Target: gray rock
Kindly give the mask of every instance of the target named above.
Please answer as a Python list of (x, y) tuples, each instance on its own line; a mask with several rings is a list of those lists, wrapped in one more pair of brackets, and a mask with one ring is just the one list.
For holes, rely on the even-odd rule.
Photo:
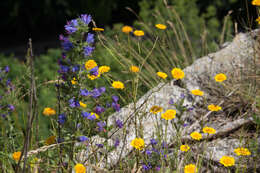
[[(185, 93), (184, 105), (190, 107), (201, 102), (201, 98), (197, 97), (190, 100), (190, 90), (202, 88), (202, 81), (214, 81), (214, 76), (218, 73), (223, 73), (227, 74), (231, 73), (238, 68), (242, 68), (250, 61), (254, 58), (255, 49), (254, 48), (255, 41), (251, 35), (255, 35), (257, 31), (245, 34), (243, 33), (237, 35), (232, 42), (228, 44), (222, 49), (215, 53), (212, 53), (195, 61), (192, 65), (187, 67), (184, 69), (185, 77), (182, 81), (186, 87), (182, 88), (173, 84), (174, 80), (168, 84), (161, 83), (138, 100), (136, 104), (132, 103), (124, 107), (120, 111), (113, 114), (108, 118), (108, 125), (114, 125), (116, 120), (120, 120), (125, 122), (124, 128), (120, 129), (116, 128), (112, 129), (108, 135), (112, 137), (108, 144), (112, 146), (116, 139), (120, 139), (120, 143), (117, 148), (108, 153), (104, 152), (103, 154), (106, 155), (107, 163), (102, 155), (98, 156), (100, 160), (100, 167), (112, 167), (117, 164), (119, 160), (125, 158), (133, 149), (130, 145), (131, 141), (138, 135), (137, 137), (143, 137), (147, 146), (151, 138), (155, 137), (158, 132), (157, 125), (161, 126), (165, 129), (165, 122), (161, 120), (160, 115), (154, 115), (149, 112), (150, 108), (155, 105), (161, 106), (165, 110), (170, 108), (174, 110), (174, 106), (168, 103), (171, 97), (175, 102), (181, 99), (181, 95)], [(208, 147), (206, 152), (205, 159), (217, 162), (221, 156), (230, 154), (230, 151), (233, 151), (234, 147), (239, 146), (239, 140), (231, 137), (225, 137), (223, 138), (218, 138), (208, 143)], [(181, 118), (184, 122), (189, 122), (191, 128), (183, 128), (183, 135), (189, 135), (191, 132), (200, 128), (201, 127), (197, 124), (204, 115), (206, 119), (210, 116), (210, 112), (206, 113), (209, 115), (198, 114), (194, 111), (187, 111)], [(172, 143), (175, 141), (176, 131), (171, 124), (175, 122), (173, 120), (168, 127), (167, 131), (168, 133), (167, 143)], [(223, 126), (228, 125), (229, 121), (223, 119), (221, 123), (217, 122), (213, 122), (211, 125), (217, 129), (221, 129)], [(91, 145), (95, 146), (97, 137), (93, 137)], [(134, 123), (135, 115), (137, 120), (138, 127), (136, 130)], [(97, 151), (93, 150), (88, 152), (88, 155)]]

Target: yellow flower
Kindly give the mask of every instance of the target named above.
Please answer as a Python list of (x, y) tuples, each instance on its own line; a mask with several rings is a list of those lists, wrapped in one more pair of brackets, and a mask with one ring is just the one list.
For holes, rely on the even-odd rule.
[(89, 60), (85, 63), (85, 67), (88, 71), (89, 70), (97, 66), (97, 63), (93, 60)]
[(168, 75), (166, 73), (162, 72), (157, 72), (157, 74), (160, 78), (164, 79), (167, 78)]
[(56, 141), (56, 136), (52, 136), (48, 137), (45, 141), (45, 144), (48, 145), (54, 144)]
[(203, 128), (203, 132), (206, 133), (211, 134), (215, 134), (216, 132), (216, 130), (214, 128), (208, 127), (207, 126)]
[(100, 75), (99, 73), (96, 77), (96, 75), (92, 75), (88, 74), (88, 78), (91, 80), (94, 80), (100, 77)]
[(131, 66), (130, 69), (131, 72), (135, 73), (139, 72), (139, 67), (135, 66)]
[(134, 34), (134, 35), (139, 37), (144, 36), (144, 32), (141, 30), (135, 30), (133, 34)]
[(256, 20), (258, 23), (259, 25), (260, 23), (260, 18), (259, 16)]
[(163, 30), (165, 30), (167, 28), (166, 25), (162, 24), (156, 24), (156, 26), (155, 24), (156, 28)]
[(135, 139), (131, 141), (131, 146), (139, 150), (142, 150), (144, 147), (144, 140), (141, 138), (135, 138)]
[(190, 165), (186, 165), (184, 168), (184, 173), (196, 173), (198, 170), (194, 164), (188, 164)]
[(253, 0), (252, 3), (252, 5), (259, 6), (260, 6), (260, 0)]
[(170, 109), (169, 108), (166, 112), (161, 115), (162, 118), (166, 120), (170, 120), (175, 118), (176, 112), (176, 110)]
[(163, 108), (162, 110), (162, 107), (158, 106), (152, 106), (152, 108), (150, 110), (151, 113), (156, 114), (160, 112), (162, 112)]
[(93, 112), (91, 112), (91, 115), (95, 115), (96, 119), (99, 119), (99, 115)]
[(174, 79), (178, 79), (176, 80), (184, 78), (185, 76), (184, 72), (182, 70), (178, 68), (173, 68), (171, 72)]
[(198, 89), (194, 89), (196, 90), (191, 90), (191, 93), (194, 95), (199, 96), (203, 96), (204, 94), (204, 92)]
[(225, 74), (221, 73), (217, 74), (215, 77), (215, 81), (218, 82), (222, 82), (226, 80), (227, 78)]
[(54, 115), (56, 114), (56, 111), (54, 109), (47, 107), (46, 107), (43, 112), (43, 114), (47, 116)]
[(107, 72), (110, 71), (110, 67), (108, 66), (100, 66), (98, 70), (98, 73), (102, 74)]
[(122, 28), (122, 32), (126, 33), (127, 34), (133, 31), (133, 28), (129, 26), (123, 26)]
[(72, 81), (71, 79), (71, 81), (72, 85), (76, 85), (77, 83), (75, 76)]
[(79, 163), (75, 165), (74, 168), (75, 172), (78, 173), (86, 173), (86, 169), (84, 165)]
[(103, 28), (93, 27), (92, 30), (95, 31), (104, 31), (104, 29)]
[(198, 132), (194, 131), (196, 132), (192, 132), (190, 135), (193, 139), (198, 140), (202, 139), (202, 135)]
[(233, 157), (227, 156), (223, 156), (220, 160), (219, 162), (225, 166), (226, 167), (233, 166), (235, 163), (235, 159)]
[(12, 156), (15, 161), (19, 161), (19, 160), (21, 156), (21, 152), (19, 150), (18, 152), (14, 152), (12, 155)]
[(88, 106), (86, 104), (80, 101), (79, 103), (81, 107), (86, 108)]
[(246, 156), (251, 155), (251, 152), (246, 148), (244, 148), (240, 147), (242, 148), (236, 148), (234, 151), (238, 156), (243, 155), (241, 156)]
[(181, 145), (180, 148), (181, 151), (187, 152), (190, 148), (188, 145)]
[(118, 81), (113, 81), (112, 86), (113, 88), (118, 89), (124, 89), (124, 84), (122, 82)]
[(220, 111), (222, 108), (220, 106), (212, 104), (208, 105), (208, 110), (213, 111)]

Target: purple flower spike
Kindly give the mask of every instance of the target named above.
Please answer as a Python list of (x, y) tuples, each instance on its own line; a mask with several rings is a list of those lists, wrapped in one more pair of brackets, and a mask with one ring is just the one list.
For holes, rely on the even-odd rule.
[(84, 22), (87, 26), (91, 21), (92, 20), (91, 15), (83, 14), (82, 14), (80, 18), (82, 22)]
[(78, 139), (80, 142), (83, 142), (88, 140), (89, 139), (85, 136), (79, 136)]
[(90, 56), (94, 49), (94, 47), (86, 46), (84, 48), (84, 55), (86, 56)]
[(91, 95), (90, 94), (90, 92), (86, 89), (81, 89), (80, 91), (80, 95), (85, 96)]
[(94, 43), (94, 34), (88, 33), (87, 37), (86, 42), (90, 44), (93, 43)]
[(122, 128), (123, 126), (123, 122), (120, 120), (116, 120), (116, 125), (118, 128)]

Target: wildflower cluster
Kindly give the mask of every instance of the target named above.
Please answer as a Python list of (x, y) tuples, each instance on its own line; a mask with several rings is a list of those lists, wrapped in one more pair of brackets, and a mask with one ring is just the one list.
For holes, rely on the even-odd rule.
[[(110, 66), (102, 65), (100, 66), (93, 56), (95, 37), (94, 31), (103, 31), (103, 28), (94, 28), (90, 29), (89, 25), (92, 20), (91, 16), (83, 13), (79, 18), (68, 21), (65, 27), (66, 35), (60, 35), (60, 39), (63, 52), (62, 53), (62, 57), (58, 60), (59, 68), (59, 79), (56, 85), (57, 89), (59, 92), (59, 109), (55, 109), (47, 106), (42, 112), (43, 115), (49, 116), (52, 121), (56, 116), (57, 130), (58, 134), (52, 135), (45, 140), (45, 145), (69, 141), (77, 141), (86, 144), (89, 142), (89, 137), (96, 134), (106, 136), (107, 128), (105, 113), (120, 110), (120, 101), (118, 96), (108, 94), (106, 86), (97, 86), (100, 84), (95, 81), (104, 79), (110, 70)], [(79, 173), (86, 172), (86, 168), (83, 164), (77, 163), (74, 168), (75, 172)], [(124, 89), (124, 83), (115, 80), (111, 86), (117, 89)], [(103, 144), (99, 144), (98, 147), (104, 146)], [(70, 143), (74, 148), (74, 143)]]
[(155, 171), (160, 171), (161, 165), (165, 162), (167, 161), (168, 147), (167, 143), (166, 142), (157, 140), (152, 138), (150, 141), (149, 145), (150, 146), (145, 148), (142, 153), (143, 155), (142, 165), (142, 169), (145, 171), (150, 171), (148, 170)]
[(11, 113), (15, 111), (15, 107), (12, 103), (11, 94), (14, 89), (14, 85), (12, 83), (10, 78), (8, 78), (8, 74), (10, 70), (9, 66), (6, 66), (2, 68), (0, 66), (0, 116), (3, 118), (8, 118), (8, 117)]

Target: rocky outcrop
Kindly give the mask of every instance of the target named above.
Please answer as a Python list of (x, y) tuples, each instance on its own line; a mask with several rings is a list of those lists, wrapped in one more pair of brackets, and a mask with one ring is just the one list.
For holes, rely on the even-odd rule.
[[(175, 84), (174, 80), (168, 84), (161, 83), (156, 87), (151, 90), (138, 100), (137, 103), (132, 103), (124, 107), (120, 111), (113, 114), (108, 118), (108, 125), (114, 125), (116, 120), (120, 120), (124, 122), (124, 128), (115, 128), (110, 131), (108, 135), (110, 136), (109, 145), (113, 145), (116, 140), (120, 140), (119, 146), (114, 150), (108, 153), (104, 157), (99, 152), (100, 167), (106, 166), (111, 167), (117, 164), (120, 160), (126, 157), (133, 149), (130, 145), (131, 141), (135, 138), (137, 133), (144, 138), (146, 144), (149, 144), (151, 138), (155, 137), (159, 130), (155, 127), (161, 126), (164, 130), (166, 127), (164, 121), (161, 121), (160, 115), (154, 115), (149, 112), (150, 108), (155, 105), (161, 106), (165, 110), (174, 108), (173, 104), (168, 104), (171, 98), (175, 103), (184, 98), (184, 105), (189, 108), (198, 104), (202, 104), (202, 100), (198, 97), (194, 97), (190, 95), (190, 90), (195, 89), (199, 89), (203, 90), (203, 85), (205, 81), (214, 82), (214, 76), (218, 73), (232, 74), (237, 69), (245, 67), (246, 64), (254, 59), (255, 53), (255, 43), (256, 31), (249, 33), (241, 33), (236, 36), (233, 41), (217, 52), (198, 59), (191, 65), (184, 69), (185, 77), (182, 81), (183, 85), (179, 86)], [(216, 128), (217, 134), (209, 136), (210, 140), (206, 145), (208, 146), (204, 153), (204, 161), (210, 160), (218, 164), (219, 159), (224, 155), (234, 155), (232, 152), (235, 148), (241, 146), (242, 141), (236, 137), (229, 136), (243, 126), (248, 125), (252, 123), (252, 119), (244, 117), (238, 117), (231, 119), (223, 112), (216, 114), (202, 109), (200, 114), (194, 109), (184, 113), (181, 118), (188, 126), (181, 127), (182, 131), (181, 137), (183, 142), (191, 142), (189, 134), (193, 131), (200, 130), (200, 123), (203, 119), (206, 125)], [(167, 143), (174, 145), (176, 138), (176, 131), (172, 125), (168, 125), (167, 136)], [(95, 144), (105, 140), (96, 136), (94, 137), (88, 150), (85, 154), (90, 157), (92, 152), (96, 152), (97, 148)], [(224, 104), (223, 101), (219, 100), (219, 104)], [(217, 121), (213, 121), (216, 116), (218, 116)], [(201, 146), (198, 143), (194, 149)], [(135, 127), (135, 122), (138, 126), (137, 130)], [(232, 92), (225, 95), (228, 97)], [(205, 92), (206, 96), (210, 93)], [(252, 153), (255, 155), (260, 153)], [(258, 140), (258, 146), (260, 143)], [(107, 157), (107, 163), (105, 160)]]

